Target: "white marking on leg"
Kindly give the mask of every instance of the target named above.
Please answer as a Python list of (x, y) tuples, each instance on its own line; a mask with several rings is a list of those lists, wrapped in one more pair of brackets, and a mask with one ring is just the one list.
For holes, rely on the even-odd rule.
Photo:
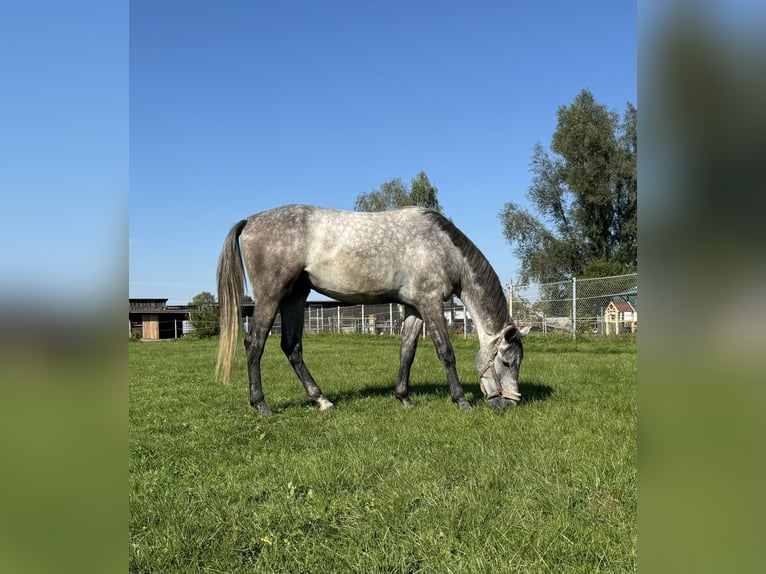
[(317, 400), (318, 405), (319, 403), (320, 411), (322, 411), (334, 408), (334, 404), (325, 398), (320, 396)]

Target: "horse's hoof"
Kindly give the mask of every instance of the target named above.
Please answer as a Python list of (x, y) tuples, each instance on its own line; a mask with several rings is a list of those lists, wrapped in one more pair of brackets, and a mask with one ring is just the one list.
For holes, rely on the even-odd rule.
[(329, 409), (334, 409), (334, 404), (330, 401), (323, 397), (321, 397), (317, 399), (317, 404), (318, 402), (320, 411), (331, 410)]
[(264, 403), (260, 403), (262, 404), (258, 404), (254, 405), (258, 412), (260, 416), (273, 416), (274, 414), (272, 410)]
[(456, 401), (458, 405), (461, 410), (466, 412), (474, 410), (473, 409), (473, 408), (466, 398), (462, 398), (457, 401)]
[(409, 409), (414, 408), (414, 406), (411, 401), (407, 398), (403, 398), (401, 399), (400, 400), (402, 405), (405, 409)]

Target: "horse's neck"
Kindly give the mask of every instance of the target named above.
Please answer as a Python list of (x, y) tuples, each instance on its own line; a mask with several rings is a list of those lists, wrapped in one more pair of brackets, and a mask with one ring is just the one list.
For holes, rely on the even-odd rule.
[[(480, 342), (481, 350), (489, 347), (508, 322), (509, 318), (507, 312), (498, 318), (498, 309), (493, 309), (487, 295), (487, 291), (483, 290), (477, 285), (472, 282), (468, 282), (463, 284), (461, 299), (464, 303), (469, 313)], [(496, 289), (503, 289), (498, 285), (493, 287)]]
[(445, 235), (449, 241), (445, 241), (445, 254), (452, 250), (451, 264), (453, 272), (459, 273), (459, 294), (472, 316), (483, 348), (502, 331), (509, 321), (507, 301), (499, 279), (484, 255), (464, 234), (445, 218), (430, 211), (425, 217), (430, 218)]

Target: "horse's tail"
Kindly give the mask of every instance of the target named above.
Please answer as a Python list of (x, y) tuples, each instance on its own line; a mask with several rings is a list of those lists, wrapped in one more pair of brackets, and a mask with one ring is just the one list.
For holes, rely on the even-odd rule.
[(215, 373), (216, 378), (222, 380), (224, 384), (230, 384), (231, 366), (236, 350), (240, 326), (240, 308), (244, 293), (245, 281), (245, 276), (238, 239), (241, 232), (248, 220), (242, 220), (233, 226), (226, 238), (219, 259), (217, 273), (217, 283), (220, 314), (220, 337), (218, 355)]

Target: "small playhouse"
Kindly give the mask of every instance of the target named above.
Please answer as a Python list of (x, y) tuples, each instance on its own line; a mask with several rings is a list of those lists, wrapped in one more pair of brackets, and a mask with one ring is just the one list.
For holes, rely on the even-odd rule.
[(637, 311), (629, 301), (611, 301), (604, 312), (604, 319), (605, 333), (608, 335), (628, 332), (635, 333), (637, 325)]

